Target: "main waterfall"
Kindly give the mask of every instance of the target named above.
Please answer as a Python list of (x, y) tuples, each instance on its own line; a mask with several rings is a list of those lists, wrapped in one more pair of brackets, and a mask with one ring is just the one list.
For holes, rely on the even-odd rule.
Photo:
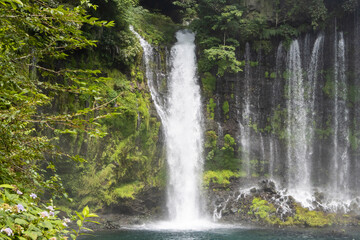
[(197, 83), (196, 70), (196, 60), (195, 53), (194, 34), (186, 31), (179, 31), (176, 35), (178, 41), (171, 50), (171, 69), (169, 86), (168, 107), (168, 113), (165, 125), (166, 131), (167, 158), (169, 167), (168, 206), (170, 220), (174, 221), (181, 225), (188, 224), (200, 218), (200, 188), (203, 159), (202, 158), (202, 147), (203, 143), (201, 122), (202, 118), (201, 113), (201, 108), (200, 89)]
[(163, 224), (163, 228), (178, 228), (185, 229), (197, 227), (201, 221), (201, 200), (200, 193), (203, 159), (202, 111), (200, 89), (198, 84), (194, 41), (195, 37), (193, 33), (183, 30), (176, 33), (177, 43), (172, 47), (170, 55), (170, 73), (167, 80), (167, 88), (164, 93), (160, 93), (160, 83), (157, 79), (162, 75), (154, 71), (155, 53), (154, 49), (138, 34), (131, 28), (135, 35), (139, 38), (144, 51), (144, 60), (146, 67), (146, 76), (153, 101), (162, 123), (165, 134), (165, 138), (168, 169), (167, 206), (169, 217), (169, 221)]

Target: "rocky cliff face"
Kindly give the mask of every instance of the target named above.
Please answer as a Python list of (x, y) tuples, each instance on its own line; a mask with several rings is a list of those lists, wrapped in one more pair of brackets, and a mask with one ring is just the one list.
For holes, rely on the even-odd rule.
[[(332, 19), (324, 31), (304, 34), (290, 42), (274, 40), (270, 49), (255, 49), (253, 42), (246, 43), (238, 54), (244, 62), (243, 71), (238, 74), (229, 74), (216, 78), (216, 87), (213, 99), (206, 98), (208, 121), (208, 130), (216, 133), (220, 147), (224, 144), (223, 138), (227, 133), (235, 139), (234, 156), (240, 164), (238, 168), (249, 176), (265, 176), (275, 179), (284, 186), (296, 188), (309, 188), (333, 189), (350, 197), (357, 196), (360, 185), (358, 174), (360, 165), (358, 160), (359, 150), (359, 86), (360, 47), (359, 36), (359, 14), (356, 12), (342, 19)], [(215, 161), (213, 156), (208, 155), (207, 162)]]

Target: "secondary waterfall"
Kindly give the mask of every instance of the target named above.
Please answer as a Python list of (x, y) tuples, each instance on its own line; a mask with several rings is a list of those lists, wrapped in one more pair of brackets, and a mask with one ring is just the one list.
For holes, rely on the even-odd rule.
[(245, 70), (244, 68), (245, 76), (243, 90), (242, 106), (242, 110), (239, 123), (240, 131), (240, 137), (242, 164), (245, 171), (248, 177), (252, 176), (251, 175), (250, 156), (251, 143), (250, 138), (250, 125), (251, 119), (250, 100), (251, 92), (250, 88), (251, 76), (250, 60), (251, 60), (250, 46), (247, 42), (245, 50)]
[(308, 147), (306, 136), (307, 126), (307, 108), (304, 96), (305, 86), (301, 64), (300, 49), (298, 40), (294, 40), (290, 47), (288, 58), (288, 63), (287, 67), (289, 76), (288, 77), (288, 87), (287, 91), (288, 97), (287, 108), (288, 116), (287, 129), (288, 147), (287, 151), (288, 163), (288, 183), (290, 188), (307, 188), (310, 183), (310, 161), (306, 158)]
[(346, 69), (345, 62), (345, 45), (343, 33), (341, 32), (335, 35), (334, 48), (334, 52), (335, 56), (334, 61), (334, 92), (333, 129), (334, 133), (333, 138), (333, 148), (332, 169), (330, 175), (330, 188), (337, 193), (340, 191), (344, 194), (349, 190), (349, 167), (350, 163), (348, 149), (349, 151), (349, 112), (346, 104), (347, 98), (347, 92), (346, 77), (345, 73)]
[(200, 193), (203, 159), (203, 145), (202, 112), (200, 88), (197, 82), (197, 70), (194, 39), (194, 34), (188, 31), (180, 31), (176, 33), (177, 43), (172, 47), (170, 55), (170, 73), (167, 80), (167, 91), (166, 96), (162, 96), (159, 91), (157, 79), (159, 75), (154, 69), (152, 65), (154, 61), (154, 49), (142, 38), (135, 32), (144, 50), (144, 60), (146, 67), (146, 75), (153, 100), (162, 123), (165, 133), (166, 150), (168, 167), (167, 205), (169, 216), (169, 228), (191, 228), (198, 224), (201, 217), (201, 200)]

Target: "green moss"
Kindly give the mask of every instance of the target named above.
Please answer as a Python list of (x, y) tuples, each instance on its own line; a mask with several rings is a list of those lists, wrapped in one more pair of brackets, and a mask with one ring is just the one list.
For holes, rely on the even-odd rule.
[(273, 71), (270, 75), (271, 80), (272, 79), (275, 79), (276, 77), (276, 73), (274, 72)]
[(215, 131), (207, 131), (205, 135), (206, 136), (205, 147), (205, 148), (209, 148), (214, 149), (216, 148), (218, 136), (217, 136)]
[(206, 187), (208, 187), (211, 181), (215, 183), (221, 184), (224, 186), (226, 186), (230, 184), (230, 180), (229, 182), (230, 177), (239, 177), (242, 175), (238, 172), (234, 172), (229, 170), (219, 170), (217, 171), (208, 171), (204, 172), (203, 177), (203, 185)]
[(334, 215), (330, 214), (327, 215), (322, 212), (318, 211), (310, 211), (307, 209), (300, 206), (296, 206), (296, 213), (294, 218), (294, 222), (295, 224), (299, 224), (311, 227), (321, 227), (333, 225)]
[(210, 118), (210, 119), (214, 119), (215, 113), (215, 111), (216, 103), (215, 103), (213, 98), (211, 98), (210, 97), (209, 102), (207, 105), (207, 113), (209, 114)]
[(260, 64), (256, 61), (250, 61), (250, 66), (252, 67), (256, 67)]
[(273, 204), (267, 202), (267, 201), (260, 198), (255, 197), (252, 202), (252, 205), (250, 206), (250, 210), (248, 213), (249, 215), (253, 215), (260, 221), (262, 221), (273, 225), (279, 222), (279, 219), (275, 216), (276, 210)]
[(215, 133), (210, 131), (207, 134), (208, 139), (206, 143), (206, 147), (208, 151), (208, 154), (206, 158), (205, 169), (212, 170), (228, 170), (235, 171), (239, 170), (240, 165), (240, 159), (236, 157), (235, 153), (235, 149), (234, 149), (236, 145), (235, 140), (229, 133), (224, 136), (224, 143), (223, 147), (217, 146), (217, 137)]
[(227, 119), (229, 118), (229, 114), (228, 116), (229, 110), (229, 105), (228, 101), (224, 101), (223, 106), (222, 105), (223, 112)]
[(224, 137), (224, 147), (228, 148), (232, 148), (233, 151), (235, 149), (233, 148), (235, 145), (235, 140), (230, 134), (226, 134)]
[(286, 127), (285, 123), (287, 118), (287, 109), (285, 108), (283, 109), (278, 105), (270, 119), (271, 129), (272, 129), (272, 133), (277, 135), (280, 139), (285, 139), (287, 135)]

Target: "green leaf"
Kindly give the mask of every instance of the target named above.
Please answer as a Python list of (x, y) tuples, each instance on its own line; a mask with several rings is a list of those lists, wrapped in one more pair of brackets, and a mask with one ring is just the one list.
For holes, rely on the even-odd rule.
[(20, 225), (25, 225), (29, 223), (25, 220), (20, 218), (16, 218), (14, 222)]
[(81, 221), (85, 220), (84, 219), (82, 215), (81, 217), (81, 214), (77, 212), (75, 212)]
[(0, 184), (0, 188), (8, 188), (12, 189), (16, 187), (13, 186), (8, 184), (2, 184), (1, 186)]
[(88, 231), (93, 232), (93, 230), (89, 228), (83, 227), (82, 228), (83, 230), (87, 230)]
[(44, 221), (44, 222), (40, 224), (45, 228), (49, 229), (53, 229), (53, 227), (52, 223), (48, 221)]
[(37, 237), (42, 235), (41, 232), (27, 231), (23, 233), (25, 234), (24, 235), (29, 237), (33, 240), (36, 240), (37, 238)]
[(84, 208), (82, 212), (83, 216), (86, 217), (88, 216), (89, 212), (89, 207), (88, 206), (84, 207)]
[(81, 220), (77, 220), (77, 224), (80, 228), (83, 224), (83, 222)]

